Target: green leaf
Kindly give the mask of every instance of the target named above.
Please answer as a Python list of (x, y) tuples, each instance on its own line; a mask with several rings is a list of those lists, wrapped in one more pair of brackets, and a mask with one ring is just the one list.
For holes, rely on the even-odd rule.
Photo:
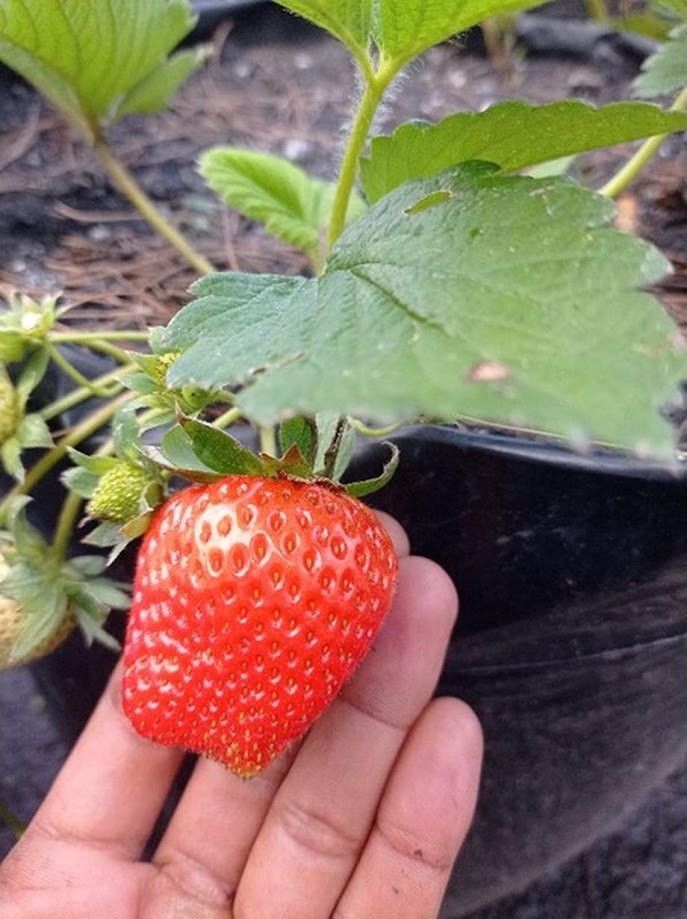
[(48, 426), (41, 416), (35, 413), (30, 413), (22, 418), (18, 426), (16, 434), (17, 439), (22, 449), (29, 448), (52, 447), (53, 443), (52, 435)]
[(592, 149), (684, 129), (687, 125), (685, 113), (663, 111), (653, 104), (633, 102), (614, 103), (598, 108), (579, 100), (567, 100), (539, 106), (520, 101), (508, 101), (496, 104), (480, 113), (456, 113), (436, 124), (415, 121), (403, 124), (390, 135), (375, 137), (371, 144), (370, 155), (361, 160), (361, 182), (368, 201), (373, 202), (409, 179), (428, 177), (461, 162), (476, 160), (491, 161), (507, 173)]
[(263, 475), (265, 471), (263, 463), (255, 454), (226, 432), (205, 423), (184, 417), (180, 422), (191, 441), (193, 451), (201, 461), (211, 469), (223, 475), (235, 474), (252, 475)]
[(114, 651), (120, 651), (120, 646), (116, 639), (104, 630), (103, 626), (110, 611), (110, 605), (102, 600), (97, 589), (93, 589), (92, 585), (87, 582), (73, 582), (66, 585), (68, 596), (73, 605), (78, 624), (89, 647), (95, 640)]
[(47, 349), (43, 348), (37, 348), (30, 356), (22, 369), (16, 384), (16, 389), (19, 401), (22, 412), (25, 407), (31, 393), (38, 384), (43, 379), (49, 363), (49, 355)]
[(117, 109), (117, 118), (128, 114), (152, 114), (165, 108), (169, 103), (183, 82), (206, 61), (211, 51), (211, 46), (204, 45), (174, 53), (150, 73), (129, 92)]
[(68, 454), (71, 460), (80, 467), (97, 476), (101, 476), (119, 463), (116, 457), (110, 456), (91, 454), (86, 454), (73, 448), (68, 448)]
[(82, 540), (83, 543), (104, 548), (119, 544), (122, 540), (122, 535), (118, 524), (106, 521), (99, 524), (90, 531)]
[(58, 313), (55, 297), (47, 296), (38, 302), (26, 296), (11, 295), (6, 305), (0, 305), (0, 361), (11, 363), (20, 361), (26, 354), (29, 349), (40, 348), (47, 354), (43, 344), (55, 321)]
[(39, 564), (23, 557), (11, 567), (8, 574), (2, 581), (2, 594), (16, 601), (22, 608), (22, 626), (11, 651), (10, 660), (19, 661), (52, 636), (60, 626), (68, 611), (68, 601), (59, 572), (49, 566)]
[(275, 477), (282, 473), (289, 476), (308, 480), (312, 479), (312, 465), (306, 461), (297, 445), (293, 444), (281, 457), (277, 458), (263, 453), (259, 454), (263, 467), (263, 475)]
[(285, 421), (280, 425), (278, 433), (279, 444), (282, 455), (287, 453), (292, 446), (296, 446), (302, 457), (312, 466), (314, 462), (317, 442), (317, 435), (315, 425), (311, 419), (300, 416), (296, 416)]
[(135, 463), (138, 461), (141, 444), (139, 429), (136, 412), (132, 406), (123, 406), (116, 413), (112, 423), (112, 435), (115, 452), (118, 457), (125, 458)]
[(167, 56), (192, 28), (195, 21), (186, 0), (103, 0), (85, 3), (74, 0), (4, 0), (0, 10), (0, 60), (19, 73), (92, 134), (96, 124), (115, 120), (122, 112), (140, 110), (129, 102), (129, 94), (142, 96), (147, 105), (152, 102), (153, 92), (145, 90), (145, 81), (152, 80), (159, 101), (167, 98), (162, 86), (167, 79), (170, 91), (179, 83), (180, 63), (165, 64)]
[[(344, 474), (349, 464), (353, 454), (355, 441), (353, 430), (348, 422), (341, 428), (343, 421), (340, 413), (321, 411), (316, 414), (317, 450), (314, 465), (315, 472), (322, 475), (329, 474), (334, 481), (338, 481)], [(335, 456), (333, 469), (327, 470), (328, 453), (334, 447)]]
[(379, 476), (371, 479), (355, 482), (346, 485), (346, 491), (351, 495), (355, 497), (361, 498), (374, 493), (385, 487), (392, 479), (398, 467), (400, 455), (399, 449), (395, 444), (388, 442), (386, 445), (391, 449), (391, 455), (389, 460), (385, 463), (382, 471)]
[[(322, 277), (309, 279), (229, 274), (213, 275), (195, 284), (196, 300), (176, 314), (163, 335), (169, 346), (186, 350), (169, 371), (176, 384), (188, 378), (204, 385), (237, 385), (237, 402), (249, 418), (265, 425), (290, 414), (311, 414), (325, 410), (384, 423), (423, 416), (451, 419), (460, 414), (541, 429), (576, 439), (586, 437), (666, 455), (672, 450), (672, 430), (658, 412), (684, 372), (684, 358), (674, 345), (674, 328), (657, 302), (638, 288), (656, 281), (668, 271), (668, 262), (650, 245), (605, 226), (615, 213), (612, 203), (564, 178), (535, 179), (497, 175), (486, 164), (467, 164), (453, 171), (404, 185), (378, 203), (340, 236)], [(432, 206), (417, 211), (418, 203), (439, 192), (450, 193)]]
[[(176, 343), (170, 349), (186, 349), (191, 343), (200, 345), (192, 354), (183, 354), (168, 371), (168, 385), (175, 387), (190, 383), (203, 387), (205, 382), (222, 380), (222, 387), (229, 378), (238, 383), (248, 383), (264, 364), (285, 363), (299, 359), (306, 340), (314, 331), (317, 288), (312, 279), (264, 274), (259, 275), (229, 272), (210, 275), (193, 285), (192, 291), (200, 296), (201, 307), (190, 309), (191, 304), (182, 309), (162, 333), (163, 341)], [(226, 351), (228, 336), (232, 342), (230, 353), (231, 370)], [(292, 321), (297, 316), (298, 333), (295, 337)], [(237, 309), (241, 315), (242, 323), (234, 325)]]
[(668, 39), (660, 49), (643, 62), (641, 73), (633, 83), (635, 94), (641, 98), (650, 98), (675, 92), (687, 86), (687, 23), (672, 30)]
[(370, 38), (384, 56), (394, 62), (396, 69), (432, 46), (476, 25), (489, 16), (538, 6), (546, 0), (278, 0), (280, 5), (302, 16), (337, 37), (364, 67), (369, 61)]
[(178, 470), (182, 474), (192, 473), (207, 476), (207, 481), (213, 481), (217, 479), (217, 473), (200, 460), (194, 451), (191, 438), (179, 424), (175, 424), (175, 426), (169, 429), (162, 438), (159, 451), (153, 447), (147, 448), (146, 453), (149, 459), (165, 468)]
[(366, 60), (368, 54), (371, 10), (374, 0), (276, 0), (283, 7), (298, 14), (338, 38), (358, 60)]
[(88, 587), (97, 600), (114, 610), (126, 610), (130, 606), (131, 598), (125, 589), (120, 586), (109, 578), (100, 577), (89, 581)]
[(46, 567), (46, 560), (49, 554), (49, 547), (40, 533), (29, 521), (26, 514), (26, 507), (30, 500), (24, 496), (18, 496), (11, 501), (6, 514), (8, 528), (11, 532), (17, 556), (40, 571)]
[(64, 485), (76, 494), (83, 498), (87, 499), (91, 498), (100, 481), (100, 476), (95, 474), (80, 466), (76, 466), (68, 469), (62, 473), (60, 478)]
[(383, 56), (401, 66), (434, 45), (474, 26), (490, 16), (536, 7), (546, 0), (376, 0), (372, 0), (372, 38)]
[(66, 566), (66, 570), (75, 569), (77, 578), (95, 578), (102, 574), (106, 567), (106, 561), (101, 555), (87, 555), (70, 558)]
[[(267, 232), (306, 252), (318, 250), (322, 233), (329, 222), (335, 189), (333, 184), (309, 176), (304, 170), (279, 156), (237, 148), (218, 147), (205, 152), (200, 159), (200, 173), (214, 191), (228, 204), (250, 219), (263, 223)], [(365, 206), (360, 197), (354, 193), (349, 206), (349, 220), (364, 212)]]
[(21, 459), (21, 448), (18, 437), (14, 436), (9, 438), (0, 445), (0, 458), (1, 464), (8, 475), (20, 482), (24, 480), (25, 472)]

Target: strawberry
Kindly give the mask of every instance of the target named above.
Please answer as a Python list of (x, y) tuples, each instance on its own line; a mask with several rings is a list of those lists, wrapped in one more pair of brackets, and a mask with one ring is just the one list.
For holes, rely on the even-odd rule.
[(123, 460), (117, 462), (102, 475), (86, 508), (88, 515), (97, 519), (123, 523), (136, 516), (141, 512), (141, 499), (143, 491), (150, 482), (150, 477), (144, 469), (130, 462)]
[(181, 746), (219, 761), (243, 778), (256, 774), (304, 732), (326, 708), (367, 651), (390, 606), (396, 580), (397, 562), (389, 536), (369, 508), (331, 484), (233, 474), (208, 485), (191, 486), (169, 499), (157, 512), (139, 550), (133, 598), (124, 651), (123, 704), (137, 732), (159, 743)]
[(48, 635), (19, 657), (14, 656), (15, 645), (26, 627), (26, 612), (18, 601), (2, 594), (2, 581), (7, 575), (10, 569), (5, 559), (1, 544), (0, 545), (0, 671), (23, 665), (47, 655), (61, 644), (75, 626), (75, 619), (69, 614), (59, 621)]

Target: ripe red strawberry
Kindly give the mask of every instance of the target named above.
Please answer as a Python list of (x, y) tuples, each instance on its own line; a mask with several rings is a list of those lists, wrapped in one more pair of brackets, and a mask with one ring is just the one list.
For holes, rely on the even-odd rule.
[(162, 744), (178, 745), (220, 761), (242, 777), (253, 776), (305, 731), (327, 706), (365, 654), (391, 604), (398, 566), (390, 539), (372, 512), (357, 500), (324, 484), (236, 475), (209, 485), (191, 486), (167, 501), (155, 516), (140, 549), (124, 655), (123, 708), (139, 733)]

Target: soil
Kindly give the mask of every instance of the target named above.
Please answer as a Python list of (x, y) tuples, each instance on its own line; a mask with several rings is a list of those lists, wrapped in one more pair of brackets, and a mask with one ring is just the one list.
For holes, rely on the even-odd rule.
[[(128, 117), (111, 131), (112, 145), (149, 194), (219, 268), (297, 273), (307, 269), (302, 256), (265, 236), (258, 227), (221, 207), (194, 169), (199, 152), (212, 145), (226, 143), (267, 150), (286, 156), (320, 177), (334, 175), (342, 148), (342, 128), (350, 114), (356, 74), (342, 47), (300, 21), (268, 6), (241, 17), (220, 24), (210, 38), (215, 51), (206, 69), (189, 81), (168, 112), (145, 118)], [(0, 154), (0, 297), (14, 290), (35, 295), (58, 291), (73, 308), (72, 318), (141, 327), (162, 323), (184, 302), (194, 275), (174, 252), (151, 233), (129, 205), (109, 184), (89, 147), (55, 110), (6, 72), (0, 101), (0, 124), (4, 125)], [(377, 127), (386, 130), (413, 116), (436, 120), (456, 110), (479, 110), (500, 99), (518, 97), (540, 103), (573, 96), (598, 103), (628, 98), (638, 61), (630, 56), (592, 54), (586, 59), (531, 54), (518, 48), (503, 61), (494, 61), (474, 50), (475, 40), (451, 43), (431, 50), (394, 87)], [(639, 181), (618, 202), (621, 225), (655, 242), (673, 261), (677, 273), (662, 286), (663, 299), (681, 324), (687, 325), (687, 217), (679, 139), (672, 137)], [(621, 147), (581, 157), (575, 167), (585, 183), (596, 187), (612, 174), (630, 148)]]

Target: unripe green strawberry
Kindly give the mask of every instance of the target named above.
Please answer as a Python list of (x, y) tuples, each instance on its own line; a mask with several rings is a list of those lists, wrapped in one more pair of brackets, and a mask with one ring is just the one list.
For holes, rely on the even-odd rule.
[(124, 654), (123, 702), (126, 713), (140, 734), (160, 743), (178, 745), (217, 760), (244, 778), (256, 774), (304, 732), (328, 705), (365, 654), (391, 605), (398, 567), (391, 540), (373, 513), (359, 501), (324, 484), (236, 475), (209, 485), (189, 487), (170, 499), (156, 514), (140, 549)]
[(3, 556), (0, 551), (0, 671), (25, 664), (45, 656), (55, 649), (71, 632), (75, 624), (73, 617), (67, 615), (50, 635), (38, 644), (28, 653), (19, 658), (12, 659), (12, 651), (25, 623), (25, 614), (17, 601), (2, 594), (2, 579), (7, 575), (9, 568)]
[(148, 474), (143, 468), (126, 461), (119, 461), (102, 475), (86, 508), (87, 512), (91, 517), (116, 523), (125, 523), (140, 514), (140, 503), (142, 494), (150, 480)]
[(0, 445), (4, 443), (14, 435), (18, 424), (19, 406), (16, 391), (8, 374), (3, 365), (0, 365)]

